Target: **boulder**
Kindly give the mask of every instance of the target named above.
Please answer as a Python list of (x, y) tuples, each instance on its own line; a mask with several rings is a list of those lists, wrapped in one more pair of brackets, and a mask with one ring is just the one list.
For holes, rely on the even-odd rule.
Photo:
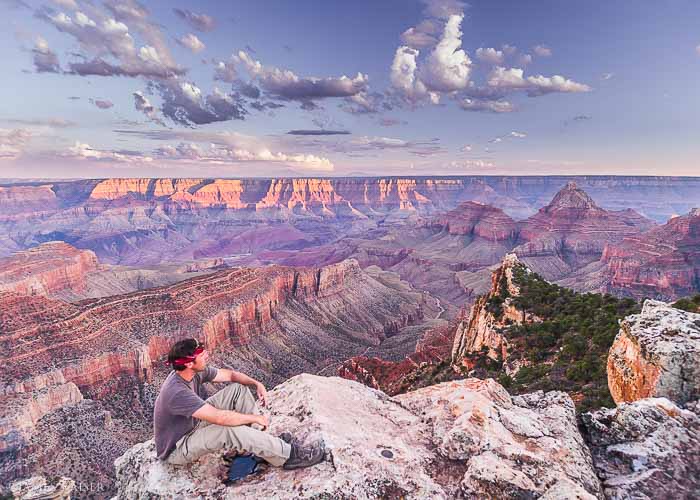
[(328, 378), (304, 374), (290, 379), (270, 392), (272, 434), (290, 431), (304, 442), (323, 439), (327, 452), (326, 461), (312, 468), (290, 471), (272, 467), (233, 486), (221, 484), (225, 470), (219, 453), (207, 455), (194, 464), (176, 467), (157, 461), (152, 441), (136, 445), (115, 462), (119, 498), (323, 498), (450, 498), (488, 495), (492, 498), (534, 498), (546, 494), (551, 498), (594, 498), (600, 496), (600, 485), (594, 472), (590, 455), (576, 427), (573, 402), (563, 393), (539, 393), (512, 399), (496, 381), (471, 379), (441, 384), (393, 398), (356, 382), (335, 377)]
[(697, 402), (684, 409), (665, 398), (649, 398), (629, 403), (621, 403), (616, 409), (604, 409), (582, 415), (585, 433), (591, 449), (598, 474), (602, 481), (606, 499), (624, 499), (697, 498), (700, 491), (700, 413)]
[(633, 401), (650, 397), (665, 397), (680, 404), (700, 398), (700, 315), (679, 310), (663, 302), (647, 299), (640, 314), (628, 316), (620, 323), (620, 330), (610, 350), (607, 364), (608, 380), (610, 391), (616, 403)]

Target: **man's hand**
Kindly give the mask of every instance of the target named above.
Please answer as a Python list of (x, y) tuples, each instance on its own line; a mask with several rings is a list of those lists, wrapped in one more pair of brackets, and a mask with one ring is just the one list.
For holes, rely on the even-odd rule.
[(262, 407), (267, 407), (267, 392), (263, 384), (259, 382), (256, 385), (257, 392), (257, 396), (260, 403)]
[(257, 415), (256, 418), (257, 416), (255, 423), (261, 426), (263, 431), (267, 429), (269, 425), (269, 417), (266, 415)]

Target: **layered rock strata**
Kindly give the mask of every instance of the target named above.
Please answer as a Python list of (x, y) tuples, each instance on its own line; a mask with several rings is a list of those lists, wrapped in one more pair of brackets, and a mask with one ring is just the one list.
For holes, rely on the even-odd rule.
[(535, 497), (595, 499), (600, 496), (600, 485), (594, 473), (590, 455), (577, 430), (572, 401), (563, 393), (538, 393), (514, 399), (494, 381), (468, 380), (437, 385), (392, 399), (382, 393), (348, 380), (301, 375), (289, 380), (270, 393), (273, 411), (270, 432), (290, 431), (306, 443), (321, 438), (326, 444), (326, 461), (313, 468), (291, 471), (273, 468), (236, 486), (226, 487), (221, 484), (221, 463), (219, 454), (210, 454), (191, 466), (176, 468), (157, 461), (152, 441), (136, 445), (115, 462), (120, 498), (164, 498), (180, 496), (192, 498), (444, 498), (488, 496), (492, 498)]
[(608, 382), (611, 394), (616, 402), (628, 402), (651, 397), (666, 397), (675, 402), (682, 403), (700, 398), (700, 314), (691, 313), (676, 309), (665, 303), (647, 299), (640, 314), (629, 316), (621, 322), (619, 332), (610, 350), (607, 364)]
[(632, 210), (608, 211), (598, 206), (589, 195), (577, 186), (575, 182), (570, 182), (557, 193), (550, 203), (520, 225), (519, 245), (513, 250), (529, 267), (551, 281), (559, 279), (573, 271), (600, 259), (607, 244), (618, 242), (627, 236), (635, 235), (652, 227), (654, 223)]
[(49, 242), (0, 260), (0, 291), (9, 291), (24, 295), (54, 295), (68, 290), (79, 293), (85, 290), (87, 283), (87, 275), (98, 269), (98, 261), (96, 255), (91, 250), (79, 250), (63, 242)]
[(7, 353), (8, 368), (0, 377), (0, 398), (35, 397), (40, 392), (71, 384), (100, 398), (105, 392), (107, 382), (122, 374), (144, 382), (152, 381), (155, 365), (177, 339), (198, 337), (213, 351), (222, 351), (223, 360), (255, 370), (256, 375), (269, 381), (279, 381), (302, 371), (314, 371), (357, 354), (367, 346), (377, 345), (399, 325), (406, 325), (423, 317), (422, 294), (392, 289), (364, 273), (353, 260), (327, 267), (294, 269), (275, 266), (257, 269), (235, 268), (188, 280), (170, 286), (71, 304), (38, 296), (28, 297), (0, 291), (0, 349)]
[(605, 265), (604, 276), (607, 291), (637, 297), (651, 297), (663, 300), (671, 300), (694, 293), (700, 286), (700, 209), (696, 208), (685, 215), (672, 218), (665, 224), (639, 235), (630, 235), (617, 244), (610, 244), (605, 248), (601, 260)]
[(492, 274), (492, 285), (489, 293), (479, 297), (472, 307), (470, 313), (459, 324), (455, 334), (452, 352), (452, 360), (453, 364), (459, 364), (461, 359), (472, 353), (480, 353), (486, 350), (489, 357), (495, 360), (505, 361), (508, 356), (508, 343), (501, 331), (509, 325), (537, 321), (536, 317), (518, 309), (513, 304), (513, 298), (520, 294), (520, 290), (514, 282), (513, 273), (515, 267), (521, 265), (518, 257), (514, 254), (507, 254), (501, 264)]

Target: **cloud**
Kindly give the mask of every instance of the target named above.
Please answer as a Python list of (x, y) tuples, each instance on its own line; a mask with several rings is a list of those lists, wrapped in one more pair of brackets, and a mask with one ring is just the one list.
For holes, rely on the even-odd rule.
[(544, 45), (536, 45), (532, 49), (535, 54), (541, 57), (551, 57), (552, 55), (552, 49)]
[(74, 145), (61, 152), (57, 153), (57, 156), (79, 160), (88, 160), (104, 162), (138, 163), (153, 162), (152, 156), (144, 155), (140, 152), (128, 151), (121, 151), (103, 150), (93, 147), (86, 143), (75, 141)]
[(508, 56), (510, 56), (514, 55), (517, 51), (517, 47), (507, 44), (503, 44), (501, 47), (502, 51)]
[(36, 38), (34, 49), (32, 49), (34, 66), (38, 73), (48, 72), (49, 73), (60, 73), (60, 64), (57, 55), (50, 49), (46, 40), (40, 36)]
[(527, 65), (532, 63), (533, 59), (533, 58), (531, 54), (521, 54), (518, 58), (518, 64), (521, 66), (527, 66)]
[(36, 119), (32, 120), (22, 119), (9, 119), (1, 120), (4, 122), (18, 125), (31, 126), (47, 127), (56, 128), (66, 128), (73, 127), (77, 125), (75, 122), (63, 119), (55, 118), (50, 118), (48, 119)]
[[(104, 5), (116, 16), (113, 18), (102, 14), (95, 9), (91, 10), (91, 17), (78, 10), (70, 16), (62, 12), (55, 13), (45, 8), (37, 11), (37, 17), (53, 25), (58, 30), (75, 38), (83, 51), (92, 57), (77, 54), (84, 59), (80, 62), (69, 63), (70, 72), (78, 75), (119, 76), (140, 76), (165, 78), (182, 74), (186, 71), (175, 63), (170, 53), (159, 29), (146, 20), (147, 13), (143, 7), (132, 2), (127, 1), (117, 4), (110, 1)], [(128, 20), (149, 44), (137, 47), (128, 27), (122, 20)], [(106, 57), (114, 58), (115, 62), (107, 61)]]
[(219, 61), (215, 62), (214, 69), (214, 81), (222, 81), (228, 83), (232, 83), (236, 80), (238, 76), (235, 67), (235, 63), (232, 61), (227, 62)]
[(166, 146), (156, 150), (156, 156), (167, 159), (174, 159), (195, 161), (199, 163), (229, 163), (250, 162), (281, 163), (308, 170), (323, 172), (330, 172), (334, 170), (334, 165), (328, 158), (307, 154), (288, 154), (279, 152), (275, 153), (265, 148), (256, 151), (213, 145), (205, 148), (196, 144), (181, 143), (176, 146)]
[(300, 101), (310, 109), (314, 109), (313, 100), (336, 97), (350, 97), (366, 90), (368, 85), (368, 76), (359, 72), (353, 79), (346, 76), (321, 78), (309, 77), (300, 77), (291, 71), (263, 65), (258, 61), (252, 58), (244, 51), (239, 51), (235, 57), (237, 62), (243, 65), (248, 73), (271, 97), (279, 99)]
[(586, 115), (577, 115), (563, 122), (564, 127), (567, 127), (578, 123), (582, 123), (588, 121), (592, 119), (592, 116)]
[(391, 67), (390, 74), (390, 80), (392, 85), (400, 94), (404, 98), (410, 102), (416, 102), (425, 98), (428, 94), (426, 87), (416, 76), (417, 66), (417, 58), (419, 54), (419, 50), (406, 46), (400, 46), (396, 51)]
[(515, 138), (524, 138), (528, 136), (526, 135), (528, 134), (515, 131), (511, 131), (513, 132), (510, 132), (509, 136)]
[(90, 99), (91, 104), (92, 103), (97, 107), (101, 109), (108, 109), (114, 106), (114, 105), (111, 101), (107, 100), (94, 99)]
[[(335, 167), (329, 158), (301, 152), (283, 152), (279, 151), (255, 137), (233, 132), (205, 132), (190, 130), (115, 130), (119, 134), (128, 136), (161, 141), (178, 140), (182, 142), (176, 146), (170, 145), (162, 146), (154, 151), (153, 156), (165, 159), (178, 160), (195, 160), (201, 163), (217, 163), (262, 162), (281, 163), (313, 171), (332, 171)], [(201, 146), (193, 147), (190, 143), (204, 143), (207, 147)]]
[(504, 53), (493, 48), (478, 48), (475, 54), (477, 59), (481, 60), (483, 62), (494, 65), (502, 64), (504, 60)]
[(24, 147), (30, 139), (32, 135), (31, 130), (19, 128), (20, 129), (0, 129), (0, 160), (13, 160), (20, 156), (23, 151)]
[(473, 147), (470, 145), (464, 145), (458, 150), (462, 153), (467, 153), (472, 151)]
[(402, 125), (406, 124), (406, 122), (393, 118), (381, 118), (378, 123), (380, 126), (387, 127)]
[(52, 0), (53, 3), (61, 7), (72, 10), (76, 10), (79, 8), (77, 2), (74, 0)]
[(199, 31), (204, 32), (212, 31), (216, 26), (215, 20), (211, 17), (205, 14), (198, 14), (186, 9), (182, 9), (174, 8), (173, 10), (177, 16), (183, 20), (193, 28)]
[(426, 19), (414, 27), (412, 27), (403, 32), (400, 38), (401, 42), (405, 45), (417, 49), (429, 47), (435, 45), (438, 41), (435, 35), (439, 30), (438, 24), (432, 20)]
[(195, 35), (190, 33), (178, 39), (177, 38), (177, 43), (183, 47), (188, 49), (194, 53), (198, 53), (202, 51), (206, 48), (205, 44)]
[(453, 169), (464, 169), (487, 168), (491, 168), (495, 167), (495, 163), (491, 161), (486, 160), (474, 159), (466, 159), (462, 160), (453, 160), (448, 163), (444, 164), (445, 167)]
[(502, 100), (479, 99), (465, 98), (460, 101), (459, 106), (466, 111), (483, 112), (500, 114), (501, 113), (509, 113), (515, 111), (514, 105), (508, 101)]
[(150, 86), (160, 92), (162, 99), (161, 111), (163, 115), (176, 123), (187, 126), (199, 125), (234, 119), (243, 119), (247, 113), (242, 102), (237, 95), (224, 93), (215, 87), (210, 95), (204, 96), (199, 88), (193, 83), (180, 80), (171, 79), (155, 83), (151, 82)]
[(517, 90), (525, 90), (530, 97), (534, 97), (556, 92), (566, 93), (587, 92), (592, 89), (587, 85), (576, 82), (559, 75), (555, 75), (551, 77), (546, 77), (541, 75), (524, 78), (522, 69), (518, 68), (510, 68), (496, 67), (489, 73), (487, 84), (491, 87), (506, 91)]
[(460, 28), (464, 15), (450, 15), (446, 24), (441, 38), (439, 42), (426, 59), (424, 64), (421, 68), (420, 77), (427, 89), (440, 92), (450, 92), (462, 89), (468, 85), (471, 68), (471, 60), (464, 50), (460, 48), (462, 41), (462, 32)]
[(614, 77), (614, 73), (604, 73), (601, 77), (602, 80), (609, 80)]
[(161, 125), (165, 127), (165, 124), (160, 118), (156, 109), (144, 95), (142, 92), (138, 91), (133, 93), (135, 109), (141, 112), (151, 121)]
[(337, 135), (347, 135), (352, 134), (348, 131), (344, 130), (335, 130), (313, 129), (309, 130), (303, 129), (299, 129), (295, 130), (291, 130), (286, 134), (291, 135), (314, 136)]
[(453, 15), (461, 15), (468, 6), (468, 3), (457, 0), (422, 0), (426, 6), (424, 12), (426, 16), (442, 19), (446, 19)]

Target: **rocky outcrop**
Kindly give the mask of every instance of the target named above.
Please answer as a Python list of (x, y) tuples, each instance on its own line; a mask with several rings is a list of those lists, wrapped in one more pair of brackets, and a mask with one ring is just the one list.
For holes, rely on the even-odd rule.
[(41, 476), (35, 476), (31, 478), (13, 483), (10, 488), (13, 498), (17, 500), (70, 500), (75, 487), (75, 481), (67, 477), (53, 478), (49, 480)]
[(687, 499), (696, 498), (700, 489), (700, 410), (696, 402), (685, 409), (664, 398), (648, 398), (629, 403), (621, 403), (617, 408), (600, 410), (582, 415), (584, 432), (592, 452), (596, 469), (601, 480), (606, 498), (619, 500), (631, 498), (651, 500), (661, 498)]
[(503, 260), (501, 265), (492, 273), (492, 285), (489, 293), (478, 298), (472, 307), (470, 313), (459, 323), (454, 339), (452, 354), (452, 360), (453, 364), (459, 364), (464, 357), (471, 353), (481, 353), (486, 348), (491, 359), (505, 361), (508, 356), (508, 342), (501, 332), (507, 326), (511, 324), (520, 324), (525, 321), (537, 321), (536, 317), (517, 309), (513, 304), (513, 298), (519, 295), (520, 291), (514, 280), (513, 273), (516, 266), (521, 266), (526, 269), (515, 254), (508, 254)]
[(316, 467), (294, 471), (271, 468), (257, 476), (231, 487), (221, 485), (221, 460), (218, 454), (208, 455), (195, 464), (180, 468), (157, 462), (152, 441), (136, 445), (115, 462), (119, 492), (117, 498), (163, 498), (180, 496), (191, 498), (436, 498), (474, 497), (507, 498), (595, 498), (600, 496), (600, 487), (588, 452), (577, 429), (572, 401), (563, 393), (538, 393), (513, 399), (493, 380), (482, 381), (473, 379), (442, 384), (394, 398), (349, 380), (300, 375), (275, 388), (269, 395), (273, 411), (270, 432), (290, 431), (306, 442), (321, 438), (326, 444), (327, 460)]
[(64, 242), (49, 242), (28, 250), (16, 253), (9, 257), (0, 259), (0, 291), (9, 291), (24, 295), (53, 295), (68, 291), (79, 293), (85, 290), (88, 274), (98, 269), (98, 263), (96, 255), (91, 250), (79, 250)]
[(606, 245), (621, 241), (624, 237), (638, 234), (654, 225), (652, 221), (631, 210), (609, 211), (598, 206), (588, 194), (577, 186), (575, 182), (569, 182), (563, 189), (559, 191), (548, 205), (540, 209), (538, 213), (521, 223), (519, 237), (519, 245), (513, 250), (527, 265), (547, 279), (558, 279), (575, 270), (600, 259)]
[(637, 297), (651, 297), (663, 300), (671, 300), (694, 293), (700, 285), (700, 209), (695, 209), (685, 215), (673, 218), (663, 225), (636, 236), (629, 236), (617, 244), (611, 244), (606, 247), (601, 259), (606, 268), (604, 273), (607, 291)]
[(640, 314), (629, 316), (621, 322), (619, 332), (610, 350), (607, 364), (608, 384), (612, 395), (616, 402), (628, 402), (651, 397), (666, 397), (677, 403), (683, 403), (700, 398), (700, 315), (679, 310), (659, 301), (646, 300)]

